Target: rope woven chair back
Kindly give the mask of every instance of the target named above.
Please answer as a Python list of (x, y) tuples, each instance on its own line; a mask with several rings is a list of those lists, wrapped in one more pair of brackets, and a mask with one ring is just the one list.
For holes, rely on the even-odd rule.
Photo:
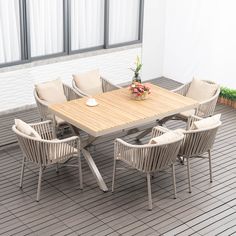
[(13, 125), (12, 129), (15, 133), (20, 147), (25, 156), (28, 160), (43, 166), (46, 166), (50, 164), (61, 162), (68, 160), (69, 157), (73, 156), (73, 152), (74, 153), (78, 151), (73, 148), (77, 145), (75, 140), (71, 140), (70, 142), (64, 143), (60, 143), (60, 139), (57, 143), (52, 143), (48, 140), (45, 140), (50, 138), (53, 137), (53, 132), (48, 132), (50, 133), (46, 134), (46, 130), (32, 126), (34, 128), (39, 132), (42, 138), (46, 138), (46, 139), (37, 139), (26, 135), (21, 132)]
[[(100, 77), (102, 85), (101, 84), (102, 88), (102, 91), (103, 93), (115, 90), (121, 88), (120, 86), (114, 84), (102, 77)], [(90, 95), (86, 93), (87, 92), (81, 90), (76, 84), (75, 80), (73, 78), (72, 81), (72, 87), (78, 92), (81, 97), (87, 96), (91, 96)]]
[(220, 123), (216, 126), (212, 128), (201, 130), (186, 131), (185, 136), (182, 144), (180, 150), (180, 155), (192, 156), (196, 155), (200, 155), (206, 152), (211, 149), (212, 149), (218, 129), (221, 124), (221, 122), (218, 122)]
[(120, 151), (118, 152), (120, 153), (114, 154), (119, 158), (118, 159), (123, 161), (128, 164), (132, 167), (137, 169), (143, 172), (154, 172), (158, 170), (164, 169), (170, 165), (171, 164), (175, 162), (182, 140), (183, 139), (179, 140), (179, 141), (162, 145), (155, 144), (141, 145), (133, 147), (131, 146), (127, 147), (117, 143), (118, 147), (115, 149)]
[[(216, 85), (218, 84), (212, 81), (206, 80), (201, 80), (207, 83)], [(216, 90), (214, 95), (217, 93), (220, 88), (220, 85), (218, 85), (218, 89)]]
[(45, 110), (41, 105), (40, 99), (36, 90), (35, 88), (34, 91), (35, 92), (33, 92), (36, 103), (38, 110), (39, 113), (42, 120), (47, 120), (47, 113), (49, 113), (45, 111)]
[[(215, 93), (212, 98), (213, 98), (211, 102), (208, 103), (210, 104), (205, 104), (205, 105), (203, 104), (199, 106), (198, 111), (198, 115), (202, 117), (207, 117), (213, 114), (214, 114), (216, 103), (217, 103), (218, 97), (220, 93), (220, 85), (218, 85), (218, 87), (215, 92)], [(210, 84), (216, 84), (216, 83), (211, 81), (205, 80), (202, 81), (209, 83)]]
[[(67, 99), (67, 101), (70, 101), (76, 99), (81, 98), (82, 97), (78, 95), (72, 88), (67, 85), (63, 83), (62, 86), (63, 84), (63, 90), (65, 95)], [(39, 97), (36, 89), (34, 89), (34, 96), (37, 104), (38, 106), (38, 102), (39, 103), (41, 99)], [(44, 102), (46, 102), (45, 100)]]
[(31, 127), (37, 131), (37, 133), (39, 133), (42, 139), (49, 140), (55, 139), (56, 138), (55, 133), (54, 127), (51, 125), (44, 124), (46, 125), (44, 125), (40, 124), (42, 125), (34, 124), (30, 124)]
[[(36, 130), (35, 131), (26, 126), (20, 126), (19, 120), (15, 123), (17, 124), (12, 126), (12, 129), (18, 139), (18, 143), (23, 154), (23, 158), (21, 170), (20, 185), (22, 189), (23, 183), (24, 171), (26, 162), (32, 162), (36, 164), (39, 168), (39, 173), (38, 182), (36, 202), (40, 200), (41, 183), (42, 181), (43, 170), (48, 166), (53, 164), (57, 164), (56, 166), (58, 171), (58, 164), (64, 164), (72, 157), (77, 156), (78, 160), (78, 165), (73, 164), (69, 166), (79, 167), (80, 177), (80, 188), (83, 189), (82, 172), (80, 156), (80, 141), (79, 137), (75, 136), (67, 138), (62, 140), (54, 139), (55, 135), (54, 127), (52, 121), (48, 120), (46, 121), (40, 122), (29, 125)], [(34, 134), (34, 137), (29, 136)], [(35, 132), (37, 130), (38, 134)]]
[[(46, 120), (53, 119), (53, 116), (51, 112), (48, 108), (49, 103), (46, 101), (39, 98), (41, 97), (39, 97), (36, 89), (34, 89), (34, 96), (36, 103), (41, 119), (42, 120)], [(63, 83), (63, 90), (66, 97), (67, 101), (70, 101), (76, 99), (81, 98), (81, 97), (74, 89), (67, 85)]]
[(12, 129), (14, 133), (15, 133), (21, 150), (24, 154), (25, 156), (28, 160), (38, 164), (40, 164), (43, 162), (41, 158), (41, 155), (39, 147), (39, 140), (35, 138), (32, 138), (22, 133), (17, 129), (15, 125), (13, 125)]
[[(213, 114), (214, 114), (215, 107), (220, 93), (220, 85), (216, 84), (215, 82), (206, 80), (201, 80), (204, 82), (211, 84), (217, 85), (216, 88), (214, 95), (212, 95), (212, 97), (205, 100), (206, 101), (201, 101), (201, 102), (198, 107), (196, 115), (200, 117), (207, 117)], [(186, 96), (192, 83), (192, 81), (189, 82), (173, 90), (172, 91), (181, 95)], [(186, 121), (188, 117), (185, 116), (187, 115), (181, 114), (180, 119)]]
[(81, 96), (74, 91), (74, 89), (67, 85), (63, 83), (63, 87), (64, 93), (67, 99), (67, 101), (69, 101), (81, 98)]

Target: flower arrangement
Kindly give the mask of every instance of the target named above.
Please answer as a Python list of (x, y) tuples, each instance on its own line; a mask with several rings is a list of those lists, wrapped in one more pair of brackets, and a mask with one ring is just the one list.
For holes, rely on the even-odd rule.
[(149, 95), (151, 92), (151, 88), (150, 84), (147, 83), (143, 84), (138, 82), (133, 82), (129, 87), (129, 89), (131, 93), (132, 98), (136, 99), (137, 100), (142, 100), (146, 99), (147, 95)]
[(140, 71), (142, 67), (142, 64), (140, 59), (138, 55), (135, 62), (135, 68), (129, 68), (134, 72), (134, 76), (132, 82), (137, 82), (141, 83), (141, 79), (139, 75)]

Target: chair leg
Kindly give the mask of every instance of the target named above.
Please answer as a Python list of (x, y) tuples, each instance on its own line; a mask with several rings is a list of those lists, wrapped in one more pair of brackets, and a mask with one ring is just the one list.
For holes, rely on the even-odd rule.
[(190, 166), (190, 159), (189, 161), (190, 158), (189, 157), (185, 158), (187, 159), (187, 171), (188, 175), (189, 189), (189, 193), (191, 193), (191, 179)]
[(173, 163), (172, 165), (172, 176), (173, 186), (174, 194), (174, 198), (175, 200), (177, 196), (176, 191), (176, 186), (175, 171), (175, 167)]
[(210, 182), (212, 183), (213, 182), (212, 173), (212, 169), (211, 156), (211, 150), (208, 150), (209, 161), (209, 165), (210, 177)]
[(25, 157), (24, 155), (22, 162), (21, 172), (20, 181), (20, 185), (19, 185), (21, 189), (23, 185), (23, 182), (24, 173), (25, 161)]
[(78, 160), (79, 172), (80, 184), (80, 188), (82, 191), (83, 187), (83, 179), (82, 166), (81, 161), (81, 157), (79, 154)]
[(147, 173), (147, 180), (148, 194), (148, 209), (151, 210), (152, 210), (152, 201), (151, 186), (150, 173)]
[(37, 200), (37, 203), (40, 199), (41, 184), (42, 176), (43, 169), (41, 165), (39, 171), (38, 185), (37, 192), (36, 202)]
[(116, 159), (114, 159), (113, 173), (112, 184), (112, 192), (114, 192), (115, 184), (116, 170)]

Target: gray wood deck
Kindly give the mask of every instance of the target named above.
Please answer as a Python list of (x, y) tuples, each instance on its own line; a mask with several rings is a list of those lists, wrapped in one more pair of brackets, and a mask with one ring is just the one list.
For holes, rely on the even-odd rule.
[[(193, 193), (189, 194), (188, 189), (186, 167), (176, 163), (177, 194), (177, 199), (172, 198), (172, 184), (170, 175), (164, 172), (157, 175), (152, 181), (152, 187), (154, 207), (152, 211), (147, 211), (147, 193), (145, 176), (135, 171), (117, 171), (116, 193), (109, 192), (105, 193), (100, 191), (85, 161), (83, 161), (84, 185), (84, 191), (79, 189), (78, 175), (77, 170), (70, 167), (63, 167), (58, 174), (53, 167), (46, 170), (43, 177), (41, 199), (39, 203), (35, 202), (37, 182), (37, 168), (33, 165), (28, 165), (26, 169), (23, 190), (19, 189), (20, 166), (22, 155), (17, 144), (12, 144), (0, 149), (0, 235), (130, 235), (228, 235), (236, 235), (236, 111), (226, 106), (218, 105), (215, 113), (222, 113), (223, 124), (218, 133), (213, 152), (213, 183), (209, 184), (208, 165), (207, 160), (191, 160)], [(94, 159), (98, 166), (109, 188), (111, 188), (111, 183), (113, 160), (113, 138), (107, 138), (106, 141), (101, 140), (92, 151)], [(173, 81), (161, 79), (154, 81), (164, 87), (173, 88), (179, 85)], [(32, 121), (37, 119), (37, 114), (34, 109), (18, 115)], [(1, 127), (9, 128), (13, 122), (14, 113), (10, 118), (4, 117), (0, 118), (2, 122)], [(177, 128), (184, 124), (177, 122), (168, 122), (168, 128)], [(130, 142), (134, 142), (134, 135), (124, 138)], [(14, 138), (9, 136), (4, 139), (13, 142)]]

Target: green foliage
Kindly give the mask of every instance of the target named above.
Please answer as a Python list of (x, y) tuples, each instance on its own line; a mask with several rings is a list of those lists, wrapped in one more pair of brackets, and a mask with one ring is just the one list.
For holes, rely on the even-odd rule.
[(229, 100), (236, 101), (236, 91), (235, 89), (231, 89), (226, 87), (221, 87), (220, 97), (221, 97), (225, 98)]
[(133, 68), (129, 68), (134, 72), (135, 77), (138, 77), (139, 75), (139, 73), (142, 67), (142, 64), (140, 59), (138, 55), (135, 62), (135, 66), (137, 67)]

